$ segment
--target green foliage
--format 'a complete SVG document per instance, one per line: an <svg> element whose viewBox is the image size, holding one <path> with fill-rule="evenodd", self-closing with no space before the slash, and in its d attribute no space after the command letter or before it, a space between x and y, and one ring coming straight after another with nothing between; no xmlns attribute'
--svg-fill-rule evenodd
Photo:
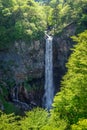
<svg viewBox="0 0 87 130"><path fill-rule="evenodd" d="M77 33L79 33L85 30L86 28L87 30L87 23L86 25L87 21L86 23L87 11L86 7L87 5L87 0L66 0L68 1L64 0L53 0L50 2L50 6L52 7L51 24L54 30L54 34L56 33L58 34L62 29L63 31L63 28L70 24L70 23L75 22L78 24L77 29ZM84 16L85 14L85 18Z"/></svg>
<svg viewBox="0 0 87 130"><path fill-rule="evenodd" d="M16 116L12 115L1 114L0 119L0 129L7 130L11 129L22 130L56 130L86 130L87 128L87 109L86 111L87 105L87 81L87 48L87 31L86 31L76 36L78 37L72 37L75 42L78 42L78 44L76 44L73 50L73 52L67 64L68 71L66 75L65 75L63 79L62 84L61 92L60 92L56 95L54 99L53 108L50 113L48 113L44 110L39 108L37 108L31 111L25 113L25 116L20 119L20 117L18 120ZM3 97L3 93L2 95L1 99ZM10 108L8 107L7 106L8 109L7 110ZM51 117L50 115L51 113Z"/></svg>
<svg viewBox="0 0 87 130"><path fill-rule="evenodd" d="M52 12L53 8L52 10L51 6L44 5L44 7L43 5L44 11L46 15L46 21L47 27L52 26Z"/></svg>
<svg viewBox="0 0 87 130"><path fill-rule="evenodd" d="M48 120L48 113L44 110L40 108L37 108L31 111L27 112L26 112L25 116L21 117L13 115L15 114L8 114L10 115L2 114L4 113L0 112L0 130L13 130L11 129L16 130L40 130L42 129L45 124L46 126L46 124Z"/></svg>
<svg viewBox="0 0 87 130"><path fill-rule="evenodd" d="M20 125L21 123L21 130L32 130L30 129L35 130L41 130L41 129L45 124L46 126L46 124L48 120L48 114L45 110L38 108L37 108L32 111L27 112L25 117L21 120Z"/></svg>
<svg viewBox="0 0 87 130"><path fill-rule="evenodd" d="M70 58L68 63L67 64L68 71L66 75L64 77L62 83L62 87L61 92L58 93L55 97L53 105L53 109L51 113L51 119L54 125L58 127L59 129L63 130L68 129L68 130L70 129L70 125L75 124L77 123L80 118L87 118L87 112L86 110L87 106L86 101L87 103L87 48L87 31L84 32L78 35L78 37L73 37L74 40L78 43L73 50L73 53Z"/></svg>
<svg viewBox="0 0 87 130"><path fill-rule="evenodd" d="M22 2L23 1L17 0L8 0L7 2L2 0L0 0L0 47L1 49L6 48L8 48L8 45L16 40L22 40L22 39L26 41L34 39L39 39L44 35L44 31L46 27L46 21L45 23L46 17L43 7L41 6L37 3L32 0L26 0Z"/></svg>
<svg viewBox="0 0 87 130"><path fill-rule="evenodd" d="M44 32L46 29L46 28L50 29L52 33L56 33L60 32L63 28L72 22L77 22L78 24L77 29L77 33L84 31L87 27L87 10L86 8L87 4L87 0L73 0L75 1L69 0L57 0L47 1L48 5L46 5L46 3L41 5L41 3L35 2L32 0L27 0L23 1L19 0L8 0L6 3L6 0L0 0L0 47L1 49L6 48L12 44L9 44L13 42L16 40L27 40L25 41L35 40L39 39L44 36Z"/></svg>
<svg viewBox="0 0 87 130"><path fill-rule="evenodd" d="M54 99L53 108L49 115L45 110L38 108L33 110L25 113L25 116L21 118L21 120L12 114L11 115L7 115L2 113L0 113L0 130L12 130L10 129L17 130L71 130L69 129L76 130L86 130L87 128L87 109L86 111L87 105L87 31L86 31L76 36L78 37L73 37L73 40L78 43L75 47L74 46L73 52L67 64L68 71L67 73L64 77L61 86L61 92L57 93L57 94ZM19 0L0 0L0 50L4 48L8 48L11 44L13 42L16 40L25 40L27 41L40 39L44 34L45 29L50 27L52 32L57 33L61 31L66 26L70 23L72 22L76 22L77 24L77 33L84 31L87 27L87 0L56 0L48 1L49 5L48 7L46 4L41 5L37 2L35 2L32 0L27 0L23 1ZM7 113L14 112L18 112L12 103L8 102L8 96L8 92L6 87L2 84L0 84L0 102L4 107L4 111ZM25 82L24 86L27 90L36 89L33 85L32 89L27 82L26 84ZM8 83L10 87L15 85L14 84L14 83L15 82L11 81ZM4 73L7 73L6 69ZM11 63L8 64L12 64L12 61Z"/></svg>
<svg viewBox="0 0 87 130"><path fill-rule="evenodd" d="M18 126L17 125L17 121L19 117L14 116L14 114L7 115L2 113L0 113L1 117L0 115L0 130L11 130L12 129L19 130Z"/></svg>
<svg viewBox="0 0 87 130"><path fill-rule="evenodd" d="M0 92L1 90L0 95L0 102L3 106L3 110L4 112L10 114L8 113L12 113L15 112L13 113L18 114L19 113L20 114L19 108L18 110L14 105L13 103L12 105L12 103L8 101L8 97L9 93L6 85L4 82L0 82Z"/></svg>
<svg viewBox="0 0 87 130"><path fill-rule="evenodd" d="M81 121L77 122L77 124L72 125L72 130L87 130L87 119L82 119L84 120L79 120Z"/></svg>

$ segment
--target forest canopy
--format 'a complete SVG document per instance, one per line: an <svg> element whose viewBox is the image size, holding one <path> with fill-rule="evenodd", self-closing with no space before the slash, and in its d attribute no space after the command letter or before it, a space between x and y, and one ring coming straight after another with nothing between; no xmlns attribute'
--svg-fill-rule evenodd
<svg viewBox="0 0 87 130"><path fill-rule="evenodd" d="M46 17L46 16L43 10L43 7L39 5L41 4L35 2L32 0L27 0L23 1L19 0L8 0L8 2L4 0L0 0L0 48L2 48L4 46L9 46L5 43L10 43L15 41L16 40L23 40L24 38L25 42L27 40L37 39L36 40L42 37L44 33L46 26L46 21L45 23Z"/></svg>
<svg viewBox="0 0 87 130"><path fill-rule="evenodd" d="M87 28L87 11L86 7L87 5L87 1L85 0L73 0L75 1L69 0L58 0L44 1L40 1L36 2L33 0L27 0L23 1L19 0L7 0L9 1L4 0L0 0L0 48L7 47L9 46L5 43L11 43L17 40L23 40L27 41L40 39L40 38L44 36L44 31L46 30L50 31L51 34L57 34L62 31L64 27L73 22L77 23L77 33L79 33L83 31Z"/></svg>

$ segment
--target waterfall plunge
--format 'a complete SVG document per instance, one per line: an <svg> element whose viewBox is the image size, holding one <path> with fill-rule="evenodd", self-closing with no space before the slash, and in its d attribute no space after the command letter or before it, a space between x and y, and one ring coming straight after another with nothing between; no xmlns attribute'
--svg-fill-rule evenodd
<svg viewBox="0 0 87 130"><path fill-rule="evenodd" d="M52 37L47 35L48 38L46 40L46 45L45 60L45 93L43 99L43 103L45 108L49 110L51 107L53 100L54 94L53 79L53 56L52 49L53 51L52 46L52 40L53 38Z"/></svg>

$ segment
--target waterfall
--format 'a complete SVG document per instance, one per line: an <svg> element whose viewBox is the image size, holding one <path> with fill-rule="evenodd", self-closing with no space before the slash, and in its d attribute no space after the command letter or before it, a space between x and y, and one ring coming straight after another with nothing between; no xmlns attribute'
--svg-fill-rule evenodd
<svg viewBox="0 0 87 130"><path fill-rule="evenodd" d="M25 102L20 101L18 97L18 85L15 85L13 89L12 101L17 105L19 105L23 110L27 110L31 109L31 106L30 106Z"/></svg>
<svg viewBox="0 0 87 130"><path fill-rule="evenodd" d="M51 107L53 100L54 94L53 79L53 54L52 49L53 51L52 46L52 40L53 38L52 37L47 35L46 44L45 60L45 92L43 98L43 103L45 108L49 110Z"/></svg>
<svg viewBox="0 0 87 130"><path fill-rule="evenodd" d="M13 101L14 99L18 100L18 86L16 84L13 89L12 96Z"/></svg>
<svg viewBox="0 0 87 130"><path fill-rule="evenodd" d="M18 100L18 86L15 86L14 90L15 88L15 99Z"/></svg>

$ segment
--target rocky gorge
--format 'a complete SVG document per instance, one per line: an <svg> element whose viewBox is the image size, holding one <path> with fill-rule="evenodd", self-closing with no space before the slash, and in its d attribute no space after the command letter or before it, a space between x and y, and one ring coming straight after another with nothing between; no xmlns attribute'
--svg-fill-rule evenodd
<svg viewBox="0 0 87 130"><path fill-rule="evenodd" d="M44 92L44 79L45 73L44 75L45 65L45 38L43 38L37 41L31 41L27 43L24 41L16 41L8 48L4 50L0 50L0 84L1 82L0 93L1 96L0 101L0 109L5 110L6 105L4 104L8 103L12 103L15 106L23 111L26 110L31 109L36 106L38 106L42 107L42 99ZM54 80L55 94L60 88L60 84L62 77L65 73L67 70L65 66L70 55L72 51L71 50L74 44L70 37L74 35L75 35L76 29L76 27L74 23L72 23L63 29L62 33L57 35L53 37L53 76ZM6 94L4 95L3 93L3 89L6 89ZM7 103L2 103L2 101L3 100ZM28 106L28 107L25 106L29 105Z"/></svg>

